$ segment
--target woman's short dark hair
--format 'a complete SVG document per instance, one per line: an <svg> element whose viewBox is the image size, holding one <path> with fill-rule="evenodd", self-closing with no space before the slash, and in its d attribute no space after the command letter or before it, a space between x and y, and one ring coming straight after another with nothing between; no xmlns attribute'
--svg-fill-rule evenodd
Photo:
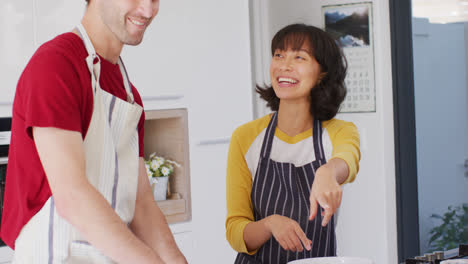
<svg viewBox="0 0 468 264"><path fill-rule="evenodd" d="M347 68L347 63L342 51L332 37L327 33L320 29L313 26L302 24L293 24L285 27L278 32L273 38L271 46L272 56L276 50L300 50L304 44L309 45L309 49L314 57L321 67L321 72L326 74L312 89L310 93L311 99L310 112L316 119L324 121L332 119L338 111L341 104L346 96L346 91L345 80ZM257 85L256 93L259 93L261 98L267 101L267 106L274 111L278 111L280 99L276 95L272 86L262 87Z"/></svg>

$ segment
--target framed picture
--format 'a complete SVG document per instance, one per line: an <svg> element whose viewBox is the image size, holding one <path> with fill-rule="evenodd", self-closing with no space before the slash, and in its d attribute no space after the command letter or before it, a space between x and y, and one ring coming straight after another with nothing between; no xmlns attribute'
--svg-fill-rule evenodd
<svg viewBox="0 0 468 264"><path fill-rule="evenodd" d="M372 2L364 2L358 3L322 6L324 30L331 35L342 49L348 64L348 71L345 81L347 89L347 95L340 109L340 113L361 112L376 112L375 87L374 50L373 35L372 10Z"/></svg>

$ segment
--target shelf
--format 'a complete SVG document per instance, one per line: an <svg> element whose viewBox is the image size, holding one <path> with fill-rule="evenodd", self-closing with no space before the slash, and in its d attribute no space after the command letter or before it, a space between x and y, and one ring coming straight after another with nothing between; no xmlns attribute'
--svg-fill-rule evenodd
<svg viewBox="0 0 468 264"><path fill-rule="evenodd" d="M184 199L175 199L177 200L172 200L158 201L157 203L159 207L165 216L168 221L168 222L173 223L179 222L185 220L184 215L186 211L186 200Z"/></svg>
<svg viewBox="0 0 468 264"><path fill-rule="evenodd" d="M182 166L176 167L174 173L169 180L169 187L170 191L173 195L164 201L158 201L157 203L166 217L168 223L176 223L191 220L191 214L190 172L189 159L188 124L188 115L186 109L167 109L163 110L153 110L145 111L145 136L144 140L145 148L145 159L148 159L150 154L154 152L158 155L177 162Z"/></svg>

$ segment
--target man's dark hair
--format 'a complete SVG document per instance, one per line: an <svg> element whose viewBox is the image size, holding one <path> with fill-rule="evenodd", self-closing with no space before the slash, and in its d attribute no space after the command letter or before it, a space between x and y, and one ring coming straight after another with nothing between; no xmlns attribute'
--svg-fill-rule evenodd
<svg viewBox="0 0 468 264"><path fill-rule="evenodd" d="M338 111L341 104L346 96L346 91L345 80L347 68L347 63L342 51L333 38L327 33L320 29L313 26L302 24L293 24L285 27L278 32L273 38L271 46L271 52L273 56L276 50L286 50L290 49L296 51L301 49L304 44L309 46L308 49L319 64L321 68L321 72L325 74L323 78L313 87L310 93L311 100L310 107L310 113L317 119L323 121L332 119ZM262 87L258 85L256 90L260 97L266 101L269 108L274 111L278 111L280 99L276 95L272 86Z"/></svg>

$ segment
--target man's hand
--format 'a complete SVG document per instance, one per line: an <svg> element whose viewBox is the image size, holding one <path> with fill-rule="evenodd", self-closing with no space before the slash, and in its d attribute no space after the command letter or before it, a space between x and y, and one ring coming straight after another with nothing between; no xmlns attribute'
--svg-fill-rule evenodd
<svg viewBox="0 0 468 264"><path fill-rule="evenodd" d="M304 251L303 244L307 250L311 250L311 245L312 241L308 239L298 223L295 221L287 217L279 215L272 215L268 217L265 224L271 233L281 246L283 249L293 251Z"/></svg>
<svg viewBox="0 0 468 264"><path fill-rule="evenodd" d="M155 201L150 186L143 158L140 158L139 163L139 172L138 185L134 217L130 225L130 228L136 236L142 240L147 245L153 249L153 251L157 253L165 263L178 264L186 264L187 262L185 258L179 249L170 230L165 217Z"/></svg>
<svg viewBox="0 0 468 264"><path fill-rule="evenodd" d="M49 127L33 127L34 141L51 190L53 195L58 214L79 230L90 243L116 262L123 263L163 263L156 253L133 234L122 221L102 195L90 184L86 175L86 168L82 136L79 132Z"/></svg>

